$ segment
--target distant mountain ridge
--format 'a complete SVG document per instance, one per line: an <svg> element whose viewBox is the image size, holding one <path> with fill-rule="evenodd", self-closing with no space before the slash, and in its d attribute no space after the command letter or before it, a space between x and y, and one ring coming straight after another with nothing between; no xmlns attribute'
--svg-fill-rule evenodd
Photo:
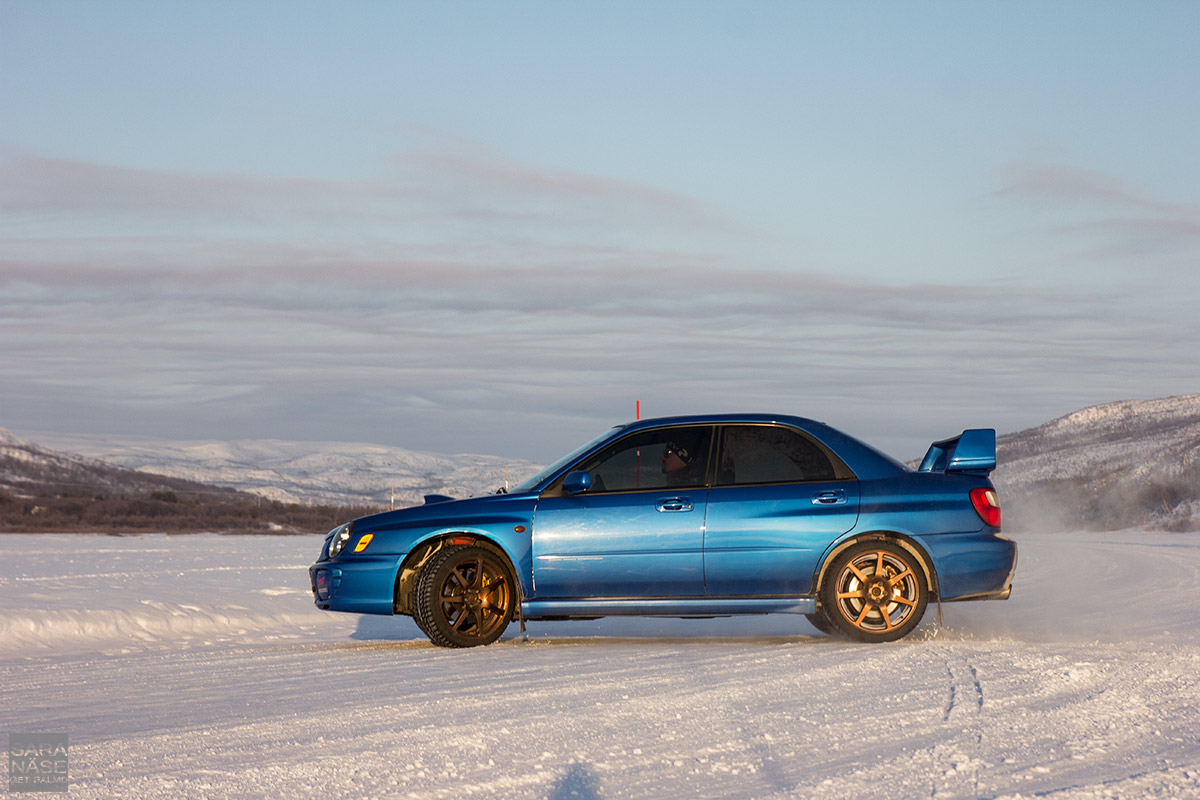
<svg viewBox="0 0 1200 800"><path fill-rule="evenodd" d="M541 468L532 462L485 455L444 455L373 444L330 442L295 442L275 440L200 441L166 441L143 438L66 434L37 434L39 445L100 460L134 470L235 488L284 503L368 505L386 509L394 501L397 507L422 503L425 493L465 497L494 492L508 484L516 484Z"/></svg>
<svg viewBox="0 0 1200 800"><path fill-rule="evenodd" d="M344 504L318 506L280 503L232 488L130 469L81 455L48 450L0 429L0 531L33 532L85 531L110 533L203 531L269 533L320 533L345 520L377 509Z"/></svg>

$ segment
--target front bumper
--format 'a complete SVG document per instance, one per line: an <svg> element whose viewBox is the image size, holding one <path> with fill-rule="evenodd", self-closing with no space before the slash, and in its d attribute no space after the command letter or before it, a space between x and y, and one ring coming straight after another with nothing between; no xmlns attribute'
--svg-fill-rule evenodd
<svg viewBox="0 0 1200 800"><path fill-rule="evenodd" d="M396 556L353 556L333 560L319 561L309 567L310 584L316 606L324 610L377 614L392 614L399 560Z"/></svg>

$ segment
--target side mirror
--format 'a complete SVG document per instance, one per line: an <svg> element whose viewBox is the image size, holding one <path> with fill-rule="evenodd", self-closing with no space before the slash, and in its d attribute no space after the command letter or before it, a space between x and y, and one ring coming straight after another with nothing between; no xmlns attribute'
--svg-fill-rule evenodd
<svg viewBox="0 0 1200 800"><path fill-rule="evenodd" d="M575 495L587 492L592 487L592 479L590 473L586 471L574 471L567 474L563 480L562 487L565 492L571 495Z"/></svg>

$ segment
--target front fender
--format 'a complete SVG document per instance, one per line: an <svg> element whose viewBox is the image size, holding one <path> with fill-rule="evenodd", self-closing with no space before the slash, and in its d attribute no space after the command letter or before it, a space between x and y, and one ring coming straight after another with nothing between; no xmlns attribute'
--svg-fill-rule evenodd
<svg viewBox="0 0 1200 800"><path fill-rule="evenodd" d="M517 582L521 598L532 592L532 572L531 537L527 525L524 531L517 531L515 525L512 534L481 528L448 529L432 532L418 541L403 559L396 572L393 595L393 613L410 614L412 592L421 567L426 562L438 551L448 546L459 545L471 545L485 547L505 559Z"/></svg>

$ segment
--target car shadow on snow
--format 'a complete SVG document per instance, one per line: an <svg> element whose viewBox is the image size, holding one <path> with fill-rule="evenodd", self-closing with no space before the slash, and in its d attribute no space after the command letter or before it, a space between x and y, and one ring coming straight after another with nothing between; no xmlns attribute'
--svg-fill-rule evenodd
<svg viewBox="0 0 1200 800"><path fill-rule="evenodd" d="M321 652L352 651L363 652L385 650L421 650L434 647L427 639L401 641L391 640L380 640L353 642L331 642L290 645L288 649L310 652L314 651Z"/></svg>
<svg viewBox="0 0 1200 800"><path fill-rule="evenodd" d="M698 619L643 617L611 617L592 620L549 620L528 622L526 635L522 636L514 624L504 638L540 644L663 642L686 643L807 643L830 640L801 618L794 615L759 615Z"/></svg>
<svg viewBox="0 0 1200 800"><path fill-rule="evenodd" d="M358 616L356 630L349 636L352 640L375 640L404 641L417 640L428 643L428 639L415 624L411 617L404 615L389 616L383 615L363 615Z"/></svg>
<svg viewBox="0 0 1200 800"><path fill-rule="evenodd" d="M783 644L848 643L819 633L804 621L788 614L775 617L739 617L702 620L626 617L616 617L579 621L533 621L528 624L526 633L522 633L515 621L496 644L509 646L532 645L554 646L644 643ZM384 646L409 645L432 645L409 616L360 615L350 639L363 643Z"/></svg>
<svg viewBox="0 0 1200 800"><path fill-rule="evenodd" d="M648 636L610 635L548 636L543 637L518 635L514 637L506 636L491 646L572 647L630 645L690 645L735 646L756 645L761 646L835 644L853 644L843 640L836 640L822 635L772 636Z"/></svg>
<svg viewBox="0 0 1200 800"><path fill-rule="evenodd" d="M702 619L685 619L638 617L612 617L593 620L530 621L526 633L521 633L517 622L512 623L496 645L569 646L642 643L772 645L795 644L820 644L855 645L850 639L820 633L804 620L791 615L768 615ZM409 616L359 615L355 629L348 638L365 646L434 646ZM949 618L946 625L938 625L935 611L904 641L915 642L937 639L979 638L980 632L973 636Z"/></svg>
<svg viewBox="0 0 1200 800"><path fill-rule="evenodd" d="M596 780L586 766L577 762L572 762L568 767L566 771L553 786L547 800L601 800Z"/></svg>

